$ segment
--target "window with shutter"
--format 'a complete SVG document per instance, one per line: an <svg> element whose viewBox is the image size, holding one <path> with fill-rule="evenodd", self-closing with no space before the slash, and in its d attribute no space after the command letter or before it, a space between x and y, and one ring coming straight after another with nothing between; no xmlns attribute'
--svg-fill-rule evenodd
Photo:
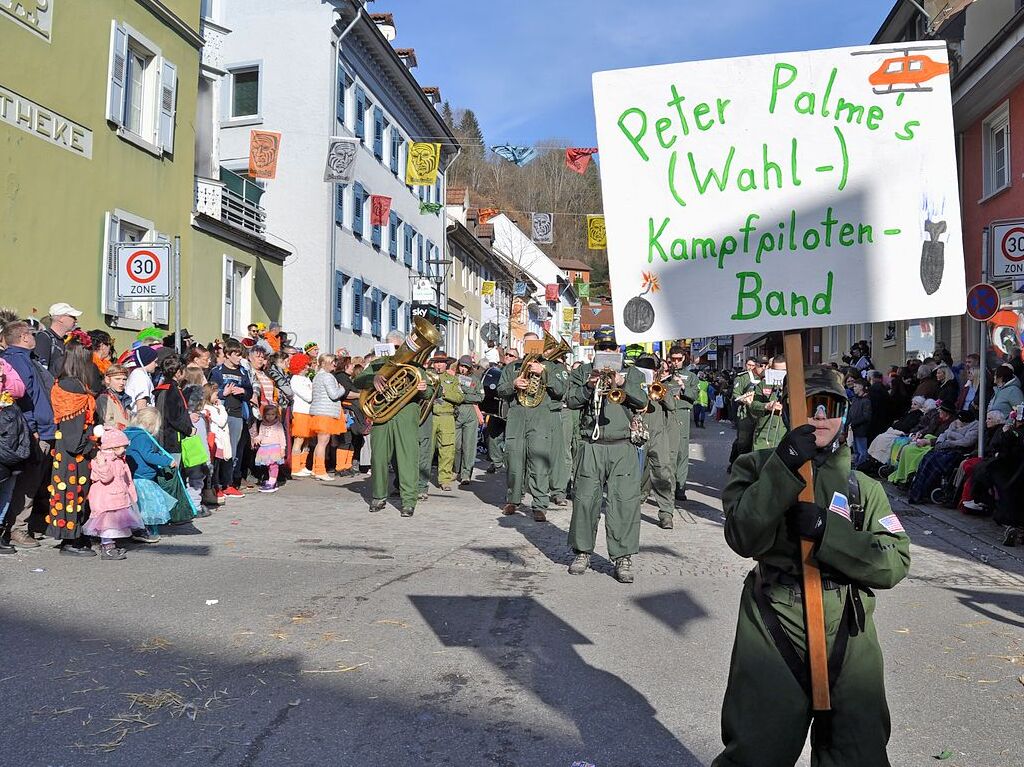
<svg viewBox="0 0 1024 767"><path fill-rule="evenodd" d="M355 108L356 109L354 130L355 136L361 139L365 139L365 121L366 99L365 94L361 87L357 85L356 89Z"/></svg>
<svg viewBox="0 0 1024 767"><path fill-rule="evenodd" d="M342 227L344 226L344 198L346 185L340 184L336 184L335 203L335 221L337 226Z"/></svg>
<svg viewBox="0 0 1024 767"><path fill-rule="evenodd" d="M378 225L373 225L371 229L371 243L375 248L380 249L382 244L382 227Z"/></svg>
<svg viewBox="0 0 1024 767"><path fill-rule="evenodd" d="M373 130L373 146L374 156L379 160L383 160L383 137L385 122L382 110L378 107L374 107L373 114L373 119L374 123Z"/></svg>
<svg viewBox="0 0 1024 767"><path fill-rule="evenodd" d="M407 223L404 226L404 262L407 267L411 267L413 263L413 252L415 233L414 229Z"/></svg>
<svg viewBox="0 0 1024 767"><path fill-rule="evenodd" d="M399 152L402 141L401 137L396 127L392 125L391 134L391 154L390 165L392 173L397 176L399 171Z"/></svg>
<svg viewBox="0 0 1024 767"><path fill-rule="evenodd" d="M120 227L120 219L116 214L108 212L105 216L105 224L103 250L101 257L101 262L103 270L103 279L101 283L101 301L104 314L114 316L119 315L116 291L117 264L115 248L118 238Z"/></svg>
<svg viewBox="0 0 1024 767"><path fill-rule="evenodd" d="M439 172L435 184L434 197L435 201L443 204L445 201L442 195L442 176ZM435 216L440 216L440 208L435 214Z"/></svg>
<svg viewBox="0 0 1024 767"><path fill-rule="evenodd" d="M398 233L400 224L400 220L395 212L391 210L389 218L389 253L393 259L397 259L398 251Z"/></svg>
<svg viewBox="0 0 1024 767"><path fill-rule="evenodd" d="M124 120L125 81L127 65L127 52L128 38L126 29L115 21L112 25L111 53L110 58L108 92L108 106L107 119L119 126L123 126Z"/></svg>
<svg viewBox="0 0 1024 767"><path fill-rule="evenodd" d="M234 315L233 305L234 303L234 263L233 258L224 255L222 274L223 298L222 332L230 335L234 333L233 321Z"/></svg>
<svg viewBox="0 0 1024 767"><path fill-rule="evenodd" d="M353 310L352 319L352 328L353 332L361 334L363 327L363 281L359 278L353 279L353 299L352 306Z"/></svg>
<svg viewBox="0 0 1024 767"><path fill-rule="evenodd" d="M371 334L378 339L381 335L381 314L382 294L379 289L373 288L371 292L372 297L371 310Z"/></svg>
<svg viewBox="0 0 1024 767"><path fill-rule="evenodd" d="M397 297L391 296L389 299L389 325L388 323L389 332L399 330L398 321L399 301Z"/></svg>
<svg viewBox="0 0 1024 767"><path fill-rule="evenodd" d="M342 272L336 270L334 277L333 316L333 324L335 328L341 328L343 320L343 302L345 278Z"/></svg>
<svg viewBox="0 0 1024 767"><path fill-rule="evenodd" d="M337 77L337 86L336 119L338 126L345 126L345 121L346 91L348 83L347 73L339 63Z"/></svg>
<svg viewBox="0 0 1024 767"><path fill-rule="evenodd" d="M365 193L361 183L357 182L354 184L353 199L353 219L352 230L356 237L361 238L364 236L363 218L364 199Z"/></svg>
<svg viewBox="0 0 1024 767"><path fill-rule="evenodd" d="M169 154L173 154L173 149L175 128L177 75L175 65L163 59L161 68L160 103L159 145L163 151Z"/></svg>
<svg viewBox="0 0 1024 767"><path fill-rule="evenodd" d="M424 239L421 234L417 234L416 238L417 240L417 271L421 274L425 274L424 244Z"/></svg>

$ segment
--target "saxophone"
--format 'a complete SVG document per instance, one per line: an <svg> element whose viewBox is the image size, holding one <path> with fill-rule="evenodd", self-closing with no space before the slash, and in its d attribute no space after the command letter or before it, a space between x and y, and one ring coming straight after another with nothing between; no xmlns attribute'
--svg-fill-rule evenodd
<svg viewBox="0 0 1024 767"><path fill-rule="evenodd" d="M546 370L540 373L531 373L526 369L534 362L557 362L564 358L572 349L563 339L557 339L545 331L543 352L539 354L531 354L524 357L520 369L527 381L527 388L516 392L517 400L522 407L535 408L541 404L546 390Z"/></svg>
<svg viewBox="0 0 1024 767"><path fill-rule="evenodd" d="M422 367L433 350L441 342L440 333L436 327L422 317L414 317L414 325L405 342L379 370L378 375L384 378L385 384L380 391L372 387L360 393L359 404L364 414L375 423L386 423L417 395L419 382L426 380Z"/></svg>

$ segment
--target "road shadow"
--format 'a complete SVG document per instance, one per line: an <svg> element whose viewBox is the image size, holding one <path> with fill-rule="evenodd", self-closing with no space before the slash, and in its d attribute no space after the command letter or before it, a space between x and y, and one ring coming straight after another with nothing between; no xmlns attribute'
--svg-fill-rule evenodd
<svg viewBox="0 0 1024 767"><path fill-rule="evenodd" d="M992 620L1006 625L1024 629L1024 594L1011 594L953 587L948 590L957 595L958 601L966 607ZM1017 618L1010 617L1004 613L1011 613Z"/></svg>
<svg viewBox="0 0 1024 767"><path fill-rule="evenodd" d="M475 546L469 548L469 550L489 556L497 562L501 564L523 567L527 566L527 561L513 549L505 547L489 546Z"/></svg>
<svg viewBox="0 0 1024 767"><path fill-rule="evenodd" d="M576 725L582 744L563 762L545 761L545 765L570 764L575 759L602 765L701 765L700 761L656 719L657 712L641 693L618 677L585 662L576 647L593 643L530 596L458 597L409 596L410 600L445 647L471 648L504 673L510 683L489 710L493 716L506 717L511 727L507 730L499 730L488 753L481 754L478 762L467 758L460 763L490 763L515 767L528 763L511 758L511 749L515 747L520 713L513 702L518 692L525 691Z"/></svg>
<svg viewBox="0 0 1024 767"><path fill-rule="evenodd" d="M691 622L709 617L709 613L689 595L685 589L678 590L634 598L633 602L648 614L660 622L681 637Z"/></svg>
<svg viewBox="0 0 1024 767"><path fill-rule="evenodd" d="M531 517L518 513L513 515L500 515L497 520L500 527L516 531L553 563L564 565L568 565L573 556L567 545L564 532L559 528L551 524L536 522Z"/></svg>

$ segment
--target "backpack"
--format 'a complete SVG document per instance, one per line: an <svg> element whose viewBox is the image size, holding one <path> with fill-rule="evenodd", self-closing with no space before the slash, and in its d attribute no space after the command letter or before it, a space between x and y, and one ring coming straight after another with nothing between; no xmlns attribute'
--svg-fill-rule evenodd
<svg viewBox="0 0 1024 767"><path fill-rule="evenodd" d="M15 405L0 408L0 477L8 476L23 462L29 458L31 450L30 434L28 424L20 408Z"/></svg>

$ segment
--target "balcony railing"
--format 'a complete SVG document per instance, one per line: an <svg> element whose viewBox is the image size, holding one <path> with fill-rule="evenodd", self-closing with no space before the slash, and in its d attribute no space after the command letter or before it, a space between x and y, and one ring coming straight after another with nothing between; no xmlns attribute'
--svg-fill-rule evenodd
<svg viewBox="0 0 1024 767"><path fill-rule="evenodd" d="M262 206L251 199L246 199L245 193L237 191L224 182L201 178L196 178L196 211L220 220L230 225L253 233L261 237L265 236L266 226L266 213Z"/></svg>

